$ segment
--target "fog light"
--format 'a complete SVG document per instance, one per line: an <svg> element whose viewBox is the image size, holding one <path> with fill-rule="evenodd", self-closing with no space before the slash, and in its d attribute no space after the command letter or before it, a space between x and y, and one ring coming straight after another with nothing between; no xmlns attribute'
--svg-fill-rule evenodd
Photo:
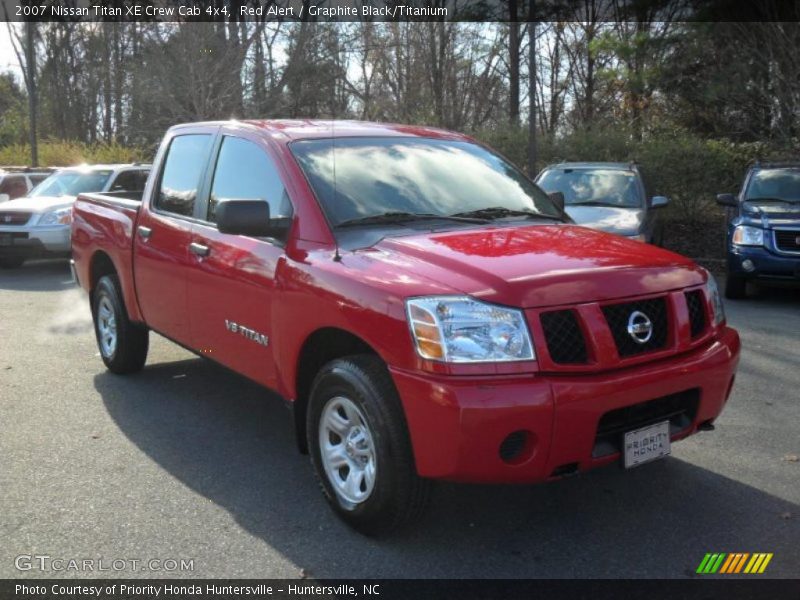
<svg viewBox="0 0 800 600"><path fill-rule="evenodd" d="M752 272L755 268L755 266L751 259L746 259L742 261L742 268L748 272Z"/></svg>
<svg viewBox="0 0 800 600"><path fill-rule="evenodd" d="M509 464L519 464L524 462L532 456L535 448L535 438L532 432L524 430L518 430L508 435L503 441L500 446L499 451L500 458L505 462Z"/></svg>

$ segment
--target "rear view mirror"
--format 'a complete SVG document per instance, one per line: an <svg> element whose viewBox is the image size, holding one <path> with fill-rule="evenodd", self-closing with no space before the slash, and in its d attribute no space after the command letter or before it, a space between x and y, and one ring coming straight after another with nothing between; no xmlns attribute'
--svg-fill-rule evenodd
<svg viewBox="0 0 800 600"><path fill-rule="evenodd" d="M651 200L651 208L659 208L667 206L669 202L668 198L664 196L654 196Z"/></svg>
<svg viewBox="0 0 800 600"><path fill-rule="evenodd" d="M738 203L736 198L733 194L727 193L718 194L716 198L717 204L724 206L733 207L737 207Z"/></svg>
<svg viewBox="0 0 800 600"><path fill-rule="evenodd" d="M269 205L265 200L223 200L217 204L215 214L217 227L220 232L229 234L256 237L280 237L286 230L285 221L279 224L271 220Z"/></svg>
<svg viewBox="0 0 800 600"><path fill-rule="evenodd" d="M9 201L10 199L10 195L5 193L1 193L3 194L0 194L0 203Z"/></svg>
<svg viewBox="0 0 800 600"><path fill-rule="evenodd" d="M562 212L564 211L565 203L564 193L557 191L548 193L549 198L560 210Z"/></svg>

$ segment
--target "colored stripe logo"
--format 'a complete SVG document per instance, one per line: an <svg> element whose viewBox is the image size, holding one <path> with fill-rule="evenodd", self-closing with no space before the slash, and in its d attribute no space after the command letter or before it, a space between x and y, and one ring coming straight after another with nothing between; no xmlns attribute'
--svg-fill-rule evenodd
<svg viewBox="0 0 800 600"><path fill-rule="evenodd" d="M747 574L760 574L765 572L767 566L773 557L773 553L706 553L696 571L699 574L738 574L742 573Z"/></svg>

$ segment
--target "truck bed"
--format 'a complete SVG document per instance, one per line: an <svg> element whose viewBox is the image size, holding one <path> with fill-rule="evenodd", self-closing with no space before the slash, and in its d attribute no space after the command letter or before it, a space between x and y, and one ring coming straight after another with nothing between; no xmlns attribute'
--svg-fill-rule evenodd
<svg viewBox="0 0 800 600"><path fill-rule="evenodd" d="M119 192L79 194L73 207L72 242L72 253L75 266L75 273L79 284L89 293L96 279L103 274L103 270L108 261L113 265L118 275L127 309L132 320L141 320L134 287L133 266L133 254L134 234L143 193L124 191Z"/></svg>

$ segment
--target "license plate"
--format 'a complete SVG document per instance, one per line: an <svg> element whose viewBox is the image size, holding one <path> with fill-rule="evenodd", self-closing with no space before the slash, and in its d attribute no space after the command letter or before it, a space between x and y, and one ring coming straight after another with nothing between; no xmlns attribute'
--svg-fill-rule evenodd
<svg viewBox="0 0 800 600"><path fill-rule="evenodd" d="M12 234L0 234L0 246L11 246L13 243L13 238Z"/></svg>
<svg viewBox="0 0 800 600"><path fill-rule="evenodd" d="M624 434L624 468L631 468L663 457L670 454L669 420L628 432Z"/></svg>

